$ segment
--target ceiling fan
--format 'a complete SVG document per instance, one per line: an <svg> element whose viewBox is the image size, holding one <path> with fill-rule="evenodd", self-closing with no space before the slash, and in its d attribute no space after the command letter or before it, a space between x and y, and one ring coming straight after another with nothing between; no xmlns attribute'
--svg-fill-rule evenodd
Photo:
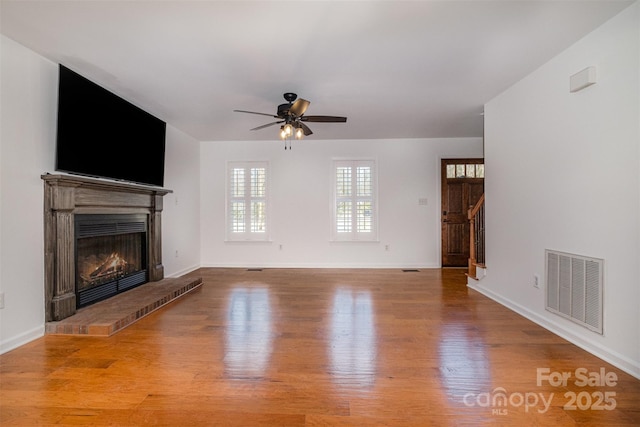
<svg viewBox="0 0 640 427"><path fill-rule="evenodd" d="M284 141L289 140L292 136L296 139L300 139L313 133L309 127L303 122L339 123L343 123L347 121L347 117L319 115L304 115L310 103L310 102L301 98L299 100L296 93L284 93L284 98L287 102L278 106L276 115L272 114L241 110L232 110L235 112L254 114L268 116L278 119L277 121L249 129L253 131L269 127L281 123L280 136Z"/></svg>

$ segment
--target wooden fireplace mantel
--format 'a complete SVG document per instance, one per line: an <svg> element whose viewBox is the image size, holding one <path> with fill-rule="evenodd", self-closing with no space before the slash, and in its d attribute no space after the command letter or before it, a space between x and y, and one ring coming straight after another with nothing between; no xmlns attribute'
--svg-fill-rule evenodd
<svg viewBox="0 0 640 427"><path fill-rule="evenodd" d="M162 263L161 230L161 213L163 209L163 196L173 191L163 188L77 176L47 173L41 176L44 181L45 304L46 321L59 321L76 313L76 307L74 254L75 250L74 227L74 214L122 214L141 213L149 215L148 254L149 281L158 281L164 278L164 269Z"/></svg>

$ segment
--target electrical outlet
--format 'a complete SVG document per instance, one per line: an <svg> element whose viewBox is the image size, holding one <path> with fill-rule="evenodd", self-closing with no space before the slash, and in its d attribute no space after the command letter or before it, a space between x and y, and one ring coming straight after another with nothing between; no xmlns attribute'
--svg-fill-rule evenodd
<svg viewBox="0 0 640 427"><path fill-rule="evenodd" d="M179 253L178 250L175 250L175 258L178 258L179 257Z"/></svg>
<svg viewBox="0 0 640 427"><path fill-rule="evenodd" d="M282 251L283 250L283 246L281 243L279 246L279 250Z"/></svg>
<svg viewBox="0 0 640 427"><path fill-rule="evenodd" d="M4 292L0 292L0 309L3 309L5 306L5 296Z"/></svg>
<svg viewBox="0 0 640 427"><path fill-rule="evenodd" d="M389 251L390 249L390 245L386 244L388 245L385 245L385 251Z"/></svg>
<svg viewBox="0 0 640 427"><path fill-rule="evenodd" d="M535 288L539 288L540 286L540 277L538 275L534 275L533 287Z"/></svg>

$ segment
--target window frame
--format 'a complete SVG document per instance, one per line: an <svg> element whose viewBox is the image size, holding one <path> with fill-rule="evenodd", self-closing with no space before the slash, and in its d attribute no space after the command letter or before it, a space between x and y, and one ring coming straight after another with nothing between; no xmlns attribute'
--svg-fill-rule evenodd
<svg viewBox="0 0 640 427"><path fill-rule="evenodd" d="M333 158L331 165L331 181L332 185L331 196L331 241L336 242L378 242L378 226L379 222L378 205L378 170L377 160L372 158ZM371 231L358 231L357 226L358 222L357 207L358 201L370 201L371 205ZM358 195L356 190L358 186L357 173L357 168L367 166L371 168L371 196L366 196ZM339 232L338 227L339 223L338 204L339 200L351 202L350 231ZM350 180L351 192L350 196L340 196L338 193L338 167L349 167L351 170Z"/></svg>
<svg viewBox="0 0 640 427"><path fill-rule="evenodd" d="M268 161L255 161L227 161L226 168L225 199L225 229L226 241L233 242L271 242L270 205L270 170ZM251 207L252 202L260 202L264 202L264 225L265 231L251 231L252 221L251 217L252 213ZM252 196L251 173L252 168L265 168L264 191L264 196ZM243 211L244 219L244 230L241 232L233 232L234 225L232 212L231 212L234 201L244 201L244 207ZM243 196L233 196L232 191L232 171L236 169L244 169L244 185Z"/></svg>

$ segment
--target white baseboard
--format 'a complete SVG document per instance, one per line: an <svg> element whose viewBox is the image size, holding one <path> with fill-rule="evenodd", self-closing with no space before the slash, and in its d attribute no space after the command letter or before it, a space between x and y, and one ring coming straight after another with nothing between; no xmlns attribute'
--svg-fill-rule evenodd
<svg viewBox="0 0 640 427"><path fill-rule="evenodd" d="M46 326L42 325L37 327L23 333L19 335L0 342L0 355L5 353L44 336L45 328Z"/></svg>
<svg viewBox="0 0 640 427"><path fill-rule="evenodd" d="M508 299L507 299L476 283L472 283L467 286L517 313L555 334L599 358L613 365L636 378L640 379L640 364L623 355L585 339L575 334L558 324L551 321Z"/></svg>
<svg viewBox="0 0 640 427"><path fill-rule="evenodd" d="M189 267L167 275L166 277L169 278L177 278L187 274L200 268L201 267L197 265L195 266Z"/></svg>
<svg viewBox="0 0 640 427"><path fill-rule="evenodd" d="M409 269L437 269L441 268L440 265L416 265L378 264L374 265L368 264L327 264L323 263L319 264L307 263L283 263L249 264L245 263L241 264L225 263L205 263L200 267L205 268L284 268L310 268L308 269L316 268L320 269L324 268L329 269Z"/></svg>

